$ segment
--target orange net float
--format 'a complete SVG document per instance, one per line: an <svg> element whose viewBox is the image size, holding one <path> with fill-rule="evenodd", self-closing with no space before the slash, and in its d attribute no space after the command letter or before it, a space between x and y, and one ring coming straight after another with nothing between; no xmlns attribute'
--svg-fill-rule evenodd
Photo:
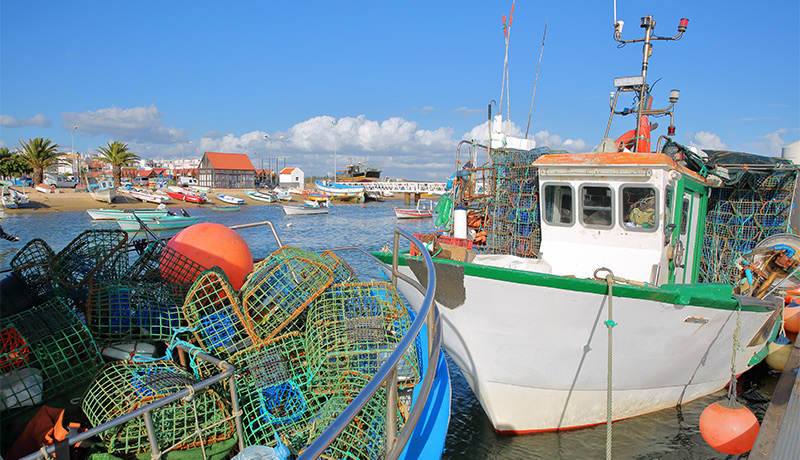
<svg viewBox="0 0 800 460"><path fill-rule="evenodd" d="M253 270L253 261L251 252L248 245L240 235L226 226L215 223L202 223L193 225L181 231L170 240L167 246L203 266L209 268L217 265L225 273L236 291L241 288L247 275ZM171 280L170 273L161 273L166 278Z"/></svg>
<svg viewBox="0 0 800 460"><path fill-rule="evenodd" d="M737 403L731 403L727 401L713 403L702 412L699 421L699 427L702 437L711 447L720 452L732 455L744 453L750 450L754 445L760 426L756 417L749 409Z"/></svg>
<svg viewBox="0 0 800 460"><path fill-rule="evenodd" d="M797 334L800 330L800 304L792 302L788 305L784 307L784 329L789 332Z"/></svg>

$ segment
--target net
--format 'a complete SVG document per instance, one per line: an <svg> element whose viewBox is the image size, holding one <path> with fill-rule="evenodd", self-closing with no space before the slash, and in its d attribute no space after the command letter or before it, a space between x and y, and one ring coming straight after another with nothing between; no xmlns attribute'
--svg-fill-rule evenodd
<svg viewBox="0 0 800 460"><path fill-rule="evenodd" d="M17 252L11 260L10 264L16 276L26 284L34 295L41 301L51 298L55 295L55 291L53 283L53 275L51 266L56 254L45 241L37 238L30 241Z"/></svg>

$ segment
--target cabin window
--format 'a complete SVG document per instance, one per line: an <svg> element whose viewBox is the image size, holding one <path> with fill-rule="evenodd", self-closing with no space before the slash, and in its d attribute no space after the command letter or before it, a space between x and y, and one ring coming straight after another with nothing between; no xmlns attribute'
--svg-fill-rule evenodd
<svg viewBox="0 0 800 460"><path fill-rule="evenodd" d="M686 235L688 226L689 211L690 203L688 199L684 198L683 202L682 217L680 227L680 235Z"/></svg>
<svg viewBox="0 0 800 460"><path fill-rule="evenodd" d="M613 226L613 196L612 189L607 186L593 186L587 185L581 187L581 219L583 224L588 227L609 228Z"/></svg>
<svg viewBox="0 0 800 460"><path fill-rule="evenodd" d="M574 222L573 201L573 192L572 187L568 185L546 184L544 187L544 216L547 223L555 225L571 226Z"/></svg>
<svg viewBox="0 0 800 460"><path fill-rule="evenodd" d="M657 227L657 219L658 213L655 188L647 186L623 186L621 189L621 213L622 225L626 230L641 231L654 231Z"/></svg>

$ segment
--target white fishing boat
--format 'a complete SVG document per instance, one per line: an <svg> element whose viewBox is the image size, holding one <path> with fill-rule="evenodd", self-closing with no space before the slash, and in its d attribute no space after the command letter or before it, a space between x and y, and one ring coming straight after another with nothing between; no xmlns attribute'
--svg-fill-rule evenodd
<svg viewBox="0 0 800 460"><path fill-rule="evenodd" d="M142 218L158 218L167 216L169 212L165 207L164 209L144 210L133 210L129 211L121 209L90 209L86 211L93 220L116 220L122 218L131 217L134 213Z"/></svg>
<svg viewBox="0 0 800 460"><path fill-rule="evenodd" d="M292 197L290 193L286 190L282 189L279 187L275 187L272 191L273 194L277 197L279 201L291 201Z"/></svg>
<svg viewBox="0 0 800 460"><path fill-rule="evenodd" d="M245 194L250 198L254 200L266 202L271 203L277 202L278 200L276 196L270 193L266 193L255 191L245 191Z"/></svg>
<svg viewBox="0 0 800 460"><path fill-rule="evenodd" d="M315 183L316 188L321 192L332 196L341 200L364 200L364 186L356 186L346 185L334 182L316 180Z"/></svg>
<svg viewBox="0 0 800 460"><path fill-rule="evenodd" d="M93 184L88 184L87 188L92 198L98 201L109 203L112 203L116 197L117 187L114 185L113 180L107 179L109 180L99 180Z"/></svg>
<svg viewBox="0 0 800 460"><path fill-rule="evenodd" d="M304 206L314 208L319 208L323 207L327 208L331 206L331 204L329 200L304 200Z"/></svg>
<svg viewBox="0 0 800 460"><path fill-rule="evenodd" d="M328 214L328 207L316 207L292 205L281 205L282 208L287 216L290 215L311 215Z"/></svg>
<svg viewBox="0 0 800 460"><path fill-rule="evenodd" d="M221 201L231 204L238 205L244 204L245 200L241 198L239 198L229 195L218 193L216 193L217 198Z"/></svg>
<svg viewBox="0 0 800 460"><path fill-rule="evenodd" d="M3 208L7 208L11 209L27 207L29 203L29 196L23 192L11 187L8 182L2 182L0 185L0 204Z"/></svg>
<svg viewBox="0 0 800 460"><path fill-rule="evenodd" d="M140 189L131 189L128 193L134 198L144 202L154 203L158 204L171 202L171 198L165 194L151 193L147 191Z"/></svg>
<svg viewBox="0 0 800 460"><path fill-rule="evenodd" d="M789 161L728 152L697 152L663 136L651 152L649 116L670 115L679 93L672 91L667 109L651 109L645 74L616 80L611 115L629 113L617 105L620 95L633 94L644 104L635 104L636 128L615 139L606 136L597 152L567 154L533 148L532 141L503 135L501 118L496 116L489 144L471 149L469 161L457 161L458 174L451 197L456 207L447 241L429 236L436 244L437 299L442 317L445 348L459 367L497 432L523 433L584 427L632 417L685 403L719 390L766 356L767 341L778 333L781 298L768 295L782 292L778 283L798 266L799 239L771 251L783 263L763 266L768 272L742 281L742 263L759 240L789 230L789 213L799 168ZM468 167L488 152L492 162L486 188L478 196L474 184L482 179L486 169ZM400 270L424 283L425 270L418 258L406 257ZM645 51L657 37L650 35L655 23L649 15L642 19ZM403 286L400 291L416 307L423 297ZM682 20L676 38L686 30L686 20ZM392 256L374 253L387 262ZM479 244L479 255L468 249ZM644 70L650 53L644 53Z"/></svg>
<svg viewBox="0 0 800 460"><path fill-rule="evenodd" d="M166 215L161 217L140 217L141 222L145 224L150 229L154 231L172 230L185 228L193 224L197 221L198 217L192 217ZM125 231L137 231L141 229L141 225L137 219L133 216L127 216L117 219L116 221L120 228Z"/></svg>
<svg viewBox="0 0 800 460"><path fill-rule="evenodd" d="M414 219L431 218L434 214L434 205L432 200L419 200L415 208L394 208L394 212L397 219Z"/></svg>

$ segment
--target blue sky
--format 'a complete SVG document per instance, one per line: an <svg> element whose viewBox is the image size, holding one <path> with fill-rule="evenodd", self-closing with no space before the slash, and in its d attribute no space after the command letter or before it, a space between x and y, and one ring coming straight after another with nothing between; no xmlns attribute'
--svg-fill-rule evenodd
<svg viewBox="0 0 800 460"><path fill-rule="evenodd" d="M253 160L287 156L286 162L317 176L333 170L334 149L339 168L351 158L378 166L390 177L442 180L450 176L458 140L485 138L487 103L500 100L505 46L500 16L510 14L511 1L308 1L304 2L244 1L226 2L196 1L0 1L0 145L14 149L22 138L47 137L69 152L73 125L75 150L87 154L110 141L124 142L143 158L199 157L205 150L248 154ZM658 36L674 36L681 17L691 20L681 41L655 43L647 81L654 84L654 108L666 107L670 89L682 90L675 109L676 141L774 156L800 136L800 36L797 29L800 7L798 0L753 1L617 0L617 18L624 21L623 39L641 38L640 17L653 14ZM517 134L525 134L545 21L549 21L529 134L539 145L579 152L599 145L608 120L608 99L614 77L640 74L642 46L634 43L619 49L613 39L613 1L532 2L521 0L516 3L509 44L510 114ZM634 127L634 120L617 118L610 131L613 138ZM655 135L666 134L667 119L660 119Z"/></svg>

